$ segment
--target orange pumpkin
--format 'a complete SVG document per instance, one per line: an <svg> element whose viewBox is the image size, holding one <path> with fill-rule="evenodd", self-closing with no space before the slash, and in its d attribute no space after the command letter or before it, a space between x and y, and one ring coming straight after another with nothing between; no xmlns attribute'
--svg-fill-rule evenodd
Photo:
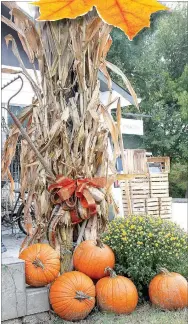
<svg viewBox="0 0 188 324"><path fill-rule="evenodd" d="M155 305L163 309L168 309L168 310L184 308L184 307L188 306L188 283L186 279L181 275L177 273L171 272L169 272L165 269L161 269L162 272L154 277L151 281L149 285L149 294L151 302Z"/></svg>
<svg viewBox="0 0 188 324"><path fill-rule="evenodd" d="M99 279L105 276L105 268L109 266L109 267L113 268L115 264L115 258L114 254L112 250L108 245L102 244L100 240L95 241L91 240L87 240L83 242L76 248L76 249L73 256L73 261L75 269L79 271L84 273L93 279Z"/></svg>
<svg viewBox="0 0 188 324"><path fill-rule="evenodd" d="M52 285L50 291L50 302L55 312L61 317L65 320L75 321L83 319L89 314L94 307L95 303L95 287L92 281L89 277L82 273L77 271L71 271L64 274L58 277Z"/></svg>
<svg viewBox="0 0 188 324"><path fill-rule="evenodd" d="M25 269L26 283L31 286L38 287L44 286L54 281L58 275L60 270L60 258L57 252L51 247L47 244L39 244L39 243L30 246L21 252L19 258L25 260Z"/></svg>
<svg viewBox="0 0 188 324"><path fill-rule="evenodd" d="M122 276L117 275L112 269L108 268L105 271L110 273L110 277L106 277L99 280L96 285L96 290L97 302L100 309L105 311L112 312L119 314L128 314L134 311L137 305L138 301L138 295L137 290L135 286L131 280Z"/></svg>

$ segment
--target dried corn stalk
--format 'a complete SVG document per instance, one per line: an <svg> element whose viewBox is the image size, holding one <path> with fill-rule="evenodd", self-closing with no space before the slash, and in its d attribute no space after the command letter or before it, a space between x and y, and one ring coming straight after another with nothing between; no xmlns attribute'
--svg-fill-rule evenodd
<svg viewBox="0 0 188 324"><path fill-rule="evenodd" d="M106 66L105 58L112 42L109 34L112 28L104 23L93 10L85 16L72 20L63 20L52 22L42 22L35 26L25 14L12 3L12 14L14 18L14 26L6 20L3 21L16 30L31 63L37 58L42 81L38 80L34 65L33 66L36 78L34 81L26 70L22 61L15 41L11 35L6 36L7 45L11 40L13 53L17 58L23 73L30 82L36 97L29 115L27 131L36 148L35 154L24 137L22 141L21 162L21 186L22 196L28 190L28 196L25 208L25 215L33 200L37 211L37 229L31 229L28 223L28 233L30 237L24 240L22 247L41 239L46 235L51 245L61 253L62 261L62 271L69 270L71 265L70 260L73 248L73 240L81 241L82 237L95 239L105 228L108 220L108 193L105 188L94 190L90 189L92 195L99 198L97 202L97 214L81 225L71 225L70 212L58 205L54 206L51 201L50 194L47 188L58 174L73 179L81 178L108 177L108 167L107 142L109 131L114 142L115 151L114 160L120 151L118 140L118 131L117 126L112 119L107 107L101 106L99 98L99 89L98 72L100 68L108 79L109 87L111 82ZM2 168L3 175L6 174L15 150L15 146L20 129L12 132L5 146ZM80 217L84 219L84 211L77 201L76 207ZM27 214L24 221L28 222ZM47 164L48 168L44 165L43 160ZM42 156L43 161L38 157Z"/></svg>

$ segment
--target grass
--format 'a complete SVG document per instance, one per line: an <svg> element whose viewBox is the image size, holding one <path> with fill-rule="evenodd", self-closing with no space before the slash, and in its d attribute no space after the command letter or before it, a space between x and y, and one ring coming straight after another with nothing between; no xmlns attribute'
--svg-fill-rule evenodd
<svg viewBox="0 0 188 324"><path fill-rule="evenodd" d="M85 320L77 322L68 322L63 320L58 317L54 318L53 324L73 324L77 323L82 324L115 324L113 323L122 324L187 324L188 311L187 309L174 311L163 311L150 306L149 304L145 304L145 305L137 307L137 308L132 314L128 315L123 315L119 316L114 314L101 313L96 310L91 313Z"/></svg>

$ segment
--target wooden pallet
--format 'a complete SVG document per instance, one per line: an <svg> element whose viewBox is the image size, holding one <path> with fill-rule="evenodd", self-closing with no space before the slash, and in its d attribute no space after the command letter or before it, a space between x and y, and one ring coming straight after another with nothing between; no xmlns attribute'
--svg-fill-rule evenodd
<svg viewBox="0 0 188 324"><path fill-rule="evenodd" d="M132 209L132 213L135 215L144 215L146 214L145 209L145 199L133 199L135 200L131 200ZM127 202L125 198L123 201L123 204L124 216L127 216L128 215L128 211Z"/></svg>
<svg viewBox="0 0 188 324"><path fill-rule="evenodd" d="M158 198L149 198L145 200L146 209L144 210L146 210L146 214L155 216L159 216L159 202Z"/></svg>
<svg viewBox="0 0 188 324"><path fill-rule="evenodd" d="M149 178L150 192L150 197L152 198L156 198L169 197L169 186L168 177L168 173L163 173L157 174L157 173L155 174L150 174Z"/></svg>
<svg viewBox="0 0 188 324"><path fill-rule="evenodd" d="M157 198L137 199L132 199L131 201L132 209L132 213L135 215L150 215L155 217L159 216L164 219L170 219L172 215L172 199L171 197L163 198L165 197L161 198ZM123 204L124 216L128 216L128 212L127 201L125 196L123 196Z"/></svg>
<svg viewBox="0 0 188 324"><path fill-rule="evenodd" d="M141 199L145 198L145 199L149 197L149 179L146 177L142 177L144 178L136 178L130 181L129 180L130 195L131 199Z"/></svg>
<svg viewBox="0 0 188 324"><path fill-rule="evenodd" d="M131 180L129 180L129 191L131 200L134 199L145 199L149 197L150 190L149 189L149 181L148 177L142 176L144 177L137 177ZM122 191L122 195L125 196L126 196L125 189L125 182L123 181L122 180L120 184Z"/></svg>
<svg viewBox="0 0 188 324"><path fill-rule="evenodd" d="M161 218L167 218L167 219L171 218L172 214L172 198L170 197L166 197L168 198L159 198L159 209Z"/></svg>
<svg viewBox="0 0 188 324"><path fill-rule="evenodd" d="M143 174L148 172L147 161L146 155L146 151L142 149L126 149L124 150L125 164L125 168L128 174Z"/></svg>
<svg viewBox="0 0 188 324"><path fill-rule="evenodd" d="M172 198L169 198L169 192L168 173L164 172L159 174L158 173L154 173L147 176L141 176L128 180L128 185L131 204L132 209L132 213L136 215L142 214L146 214L154 216L160 216L163 218L171 218L172 210ZM124 213L125 217L128 213L128 207L125 186L125 180L120 181L120 185L122 192L123 203Z"/></svg>
<svg viewBox="0 0 188 324"><path fill-rule="evenodd" d="M162 172L166 172L164 173L168 172L166 173L170 172L170 158L168 157L148 157L147 160L148 163L160 163L161 165Z"/></svg>
<svg viewBox="0 0 188 324"><path fill-rule="evenodd" d="M128 181L129 183L129 189L130 197L131 199L158 198L169 197L169 188L168 177L168 173L154 173L156 174L151 174L148 176L136 177L133 179ZM121 181L120 183L122 191L122 194L125 195L125 181Z"/></svg>

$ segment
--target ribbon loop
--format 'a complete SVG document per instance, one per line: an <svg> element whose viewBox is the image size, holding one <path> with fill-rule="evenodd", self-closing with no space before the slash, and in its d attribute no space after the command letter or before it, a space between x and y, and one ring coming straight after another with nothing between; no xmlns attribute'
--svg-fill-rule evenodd
<svg viewBox="0 0 188 324"><path fill-rule="evenodd" d="M61 175L56 177L56 182L48 187L48 189L51 194L51 200L53 204L57 204L64 203L65 210L69 210L70 212L72 224L74 224L79 222L83 220L78 216L78 212L77 199L79 199L81 206L87 210L87 219L97 214L97 206L96 201L92 195L88 188L103 188L109 184L104 177L90 178L78 179L74 180L74 179L67 178ZM113 183L114 179L110 182Z"/></svg>

